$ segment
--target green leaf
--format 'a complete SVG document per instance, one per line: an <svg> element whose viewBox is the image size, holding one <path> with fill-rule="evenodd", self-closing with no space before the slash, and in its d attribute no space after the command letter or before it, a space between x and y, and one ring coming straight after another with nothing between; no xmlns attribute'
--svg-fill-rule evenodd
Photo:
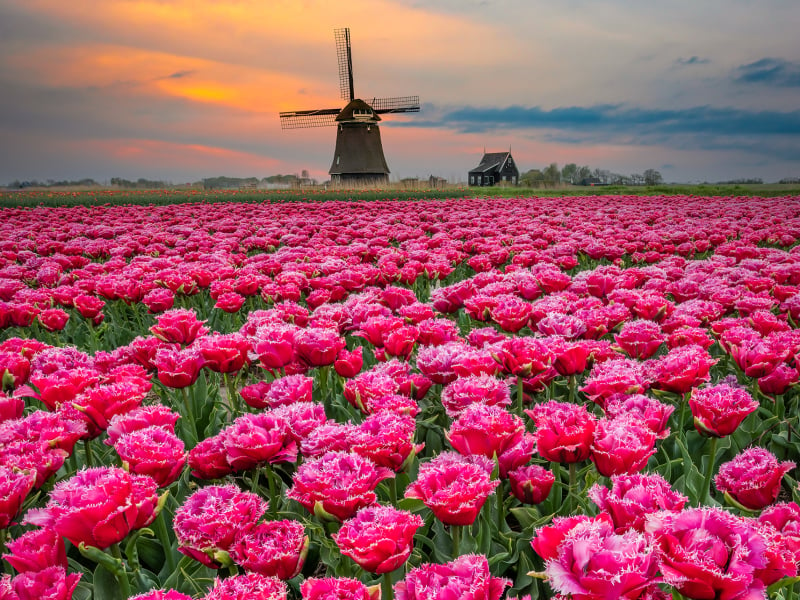
<svg viewBox="0 0 800 600"><path fill-rule="evenodd" d="M137 542L137 548L141 563L147 567L155 570L160 568L165 564L164 550L161 545L157 540L148 538L140 537Z"/></svg>
<svg viewBox="0 0 800 600"><path fill-rule="evenodd" d="M769 596L770 596L782 588L790 586L796 583L800 582L800 576L796 576L794 577L785 577L770 585L767 590Z"/></svg>
<svg viewBox="0 0 800 600"><path fill-rule="evenodd" d="M683 476L677 480L683 482L683 492L688 496L690 504L696 504L703 487L704 480L703 476L698 470L686 446L680 436L676 436L675 441L679 448L683 462Z"/></svg>
<svg viewBox="0 0 800 600"><path fill-rule="evenodd" d="M398 509L405 510L411 512L420 512L426 508L426 507L423 501L418 499L412 498L405 498L398 500L397 505Z"/></svg>
<svg viewBox="0 0 800 600"><path fill-rule="evenodd" d="M94 600L124 600L121 588L115 576L102 565L98 565L94 572L93 578Z"/></svg>
<svg viewBox="0 0 800 600"><path fill-rule="evenodd" d="M134 583L137 589L138 593L144 593L160 587L160 583L158 577L153 573L144 569L140 569L133 575Z"/></svg>
<svg viewBox="0 0 800 600"><path fill-rule="evenodd" d="M494 573L495 567L499 564L503 564L504 561L512 555L506 551L501 553L492 555L489 559L489 565L492 569ZM513 563L507 563L508 566ZM502 572L499 573L502 574Z"/></svg>
<svg viewBox="0 0 800 600"><path fill-rule="evenodd" d="M435 562L445 563L451 560L452 547L451 542L450 535L445 531L444 526L438 519L434 519L431 528L431 533L433 540L433 553Z"/></svg>
<svg viewBox="0 0 800 600"><path fill-rule="evenodd" d="M80 581L74 591L72 596L72 600L92 600L92 587L88 582Z"/></svg>
<svg viewBox="0 0 800 600"><path fill-rule="evenodd" d="M515 517L522 527L523 529L527 530L539 527L551 521L555 514L546 515L542 516L535 507L527 506L522 506L513 508L508 511Z"/></svg>

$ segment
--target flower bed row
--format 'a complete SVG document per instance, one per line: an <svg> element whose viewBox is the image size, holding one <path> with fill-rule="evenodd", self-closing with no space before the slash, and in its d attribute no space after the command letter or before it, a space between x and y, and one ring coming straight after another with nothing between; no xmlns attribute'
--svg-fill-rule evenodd
<svg viewBox="0 0 800 600"><path fill-rule="evenodd" d="M795 469L800 445L797 396L800 304L799 199L602 197L573 199L523 198L310 205L231 204L4 210L0 246L0 537L5 548L0 598L393 598L667 598L790 598L795 591L800 550L800 510Z"/></svg>

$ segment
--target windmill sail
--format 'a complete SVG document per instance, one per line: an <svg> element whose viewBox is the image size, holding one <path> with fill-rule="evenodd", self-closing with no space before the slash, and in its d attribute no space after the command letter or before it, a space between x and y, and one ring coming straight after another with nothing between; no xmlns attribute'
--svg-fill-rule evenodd
<svg viewBox="0 0 800 600"><path fill-rule="evenodd" d="M355 98L352 68L352 60L349 28L334 29L339 70L340 90L341 99L351 101Z"/></svg>
<svg viewBox="0 0 800 600"><path fill-rule="evenodd" d="M391 113L414 112L419 112L420 108L419 100L419 96L406 96L402 97L398 97L374 99L369 103L375 112L379 114Z"/></svg>
<svg viewBox="0 0 800 600"><path fill-rule="evenodd" d="M282 129L293 129L317 127L332 126L336 124L336 116L340 113L341 109L338 108L334 109L324 109L293 111L283 112L279 113L280 121Z"/></svg>

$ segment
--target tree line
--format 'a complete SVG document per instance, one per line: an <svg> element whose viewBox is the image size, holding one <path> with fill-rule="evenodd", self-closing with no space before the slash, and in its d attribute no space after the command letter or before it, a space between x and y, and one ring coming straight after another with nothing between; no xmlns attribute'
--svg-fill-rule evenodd
<svg viewBox="0 0 800 600"><path fill-rule="evenodd" d="M654 169L647 169L641 174L622 175L598 168L592 169L586 165L580 166L575 163L566 164L560 170L557 163L552 163L542 169L532 169L520 175L520 183L527 187L554 187L560 184L583 185L657 185L663 183L663 178L660 172Z"/></svg>

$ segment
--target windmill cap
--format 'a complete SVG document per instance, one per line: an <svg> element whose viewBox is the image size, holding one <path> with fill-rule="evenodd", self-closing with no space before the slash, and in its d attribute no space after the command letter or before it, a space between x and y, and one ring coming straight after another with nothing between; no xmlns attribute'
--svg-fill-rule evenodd
<svg viewBox="0 0 800 600"><path fill-rule="evenodd" d="M367 103L360 99L354 99L347 104L336 117L335 121L380 121L381 119Z"/></svg>

